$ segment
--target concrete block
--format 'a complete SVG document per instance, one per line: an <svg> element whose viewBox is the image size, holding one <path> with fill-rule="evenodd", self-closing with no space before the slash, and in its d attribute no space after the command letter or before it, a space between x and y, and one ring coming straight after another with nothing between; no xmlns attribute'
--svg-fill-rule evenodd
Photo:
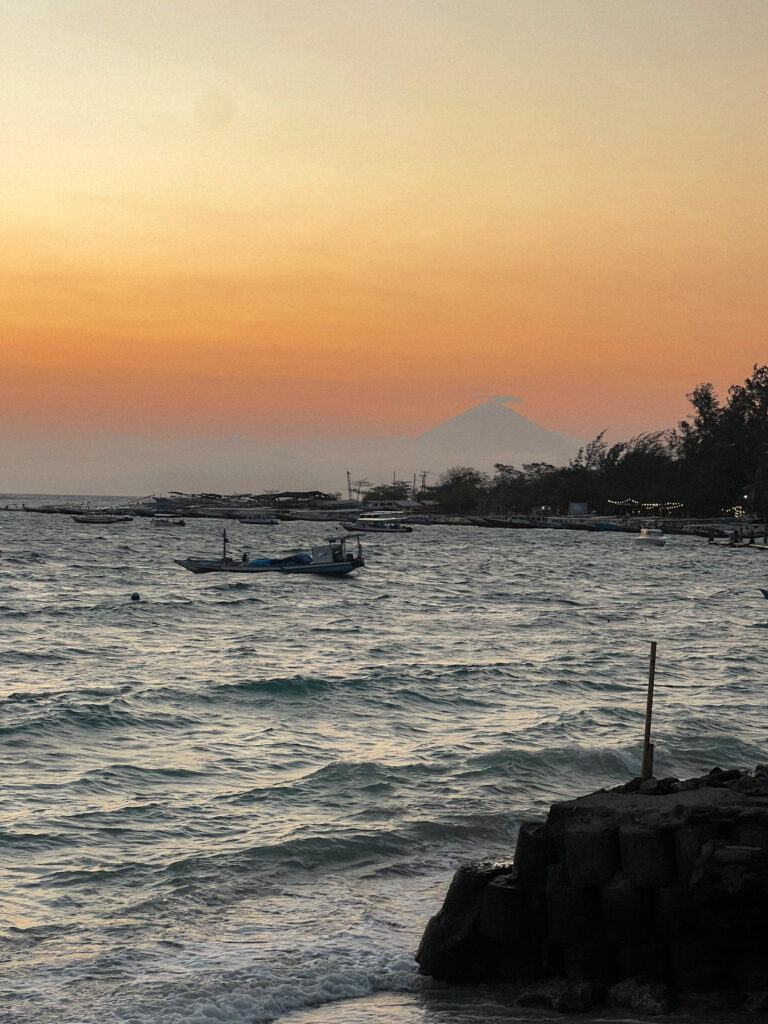
<svg viewBox="0 0 768 1024"><path fill-rule="evenodd" d="M693 926L687 900L683 890L678 886L661 887L651 891L653 927L656 934L662 941L668 941L681 936Z"/></svg>
<svg viewBox="0 0 768 1024"><path fill-rule="evenodd" d="M721 951L701 939L685 939L672 942L669 947L672 981L675 988L682 992L696 992L713 991L725 987L729 980L730 973L727 958Z"/></svg>
<svg viewBox="0 0 768 1024"><path fill-rule="evenodd" d="M540 899L536 901L536 891L522 886L513 876L501 876L488 884L483 891L478 926L482 934L501 941L514 943L529 942L542 935L543 914Z"/></svg>
<svg viewBox="0 0 768 1024"><path fill-rule="evenodd" d="M563 885L548 885L546 891L547 919L548 938L555 943L571 944L597 940L600 936L601 925L600 913L599 890Z"/></svg>
<svg viewBox="0 0 768 1024"><path fill-rule="evenodd" d="M667 955L664 945L659 942L647 942L645 943L632 943L619 946L617 952L617 964L618 976L623 979L637 977L641 977L654 981L666 981L670 973Z"/></svg>
<svg viewBox="0 0 768 1024"><path fill-rule="evenodd" d="M530 886L543 886L546 882L548 866L558 861L558 852L553 840L547 833L543 824L535 822L526 822L520 827L514 857L515 872L520 882Z"/></svg>
<svg viewBox="0 0 768 1024"><path fill-rule="evenodd" d="M463 865L456 870L449 886L443 905L443 910L449 914L467 912L479 900L485 887L495 878L501 875L511 873L512 869L511 865L501 865L493 863L482 862Z"/></svg>
<svg viewBox="0 0 768 1024"><path fill-rule="evenodd" d="M604 984L615 976L615 964L613 948L607 943L600 941L570 944L563 947L563 967L566 980L571 982L586 981Z"/></svg>
<svg viewBox="0 0 768 1024"><path fill-rule="evenodd" d="M750 823L738 825L734 831L734 842L738 845L756 847L764 851L768 855L768 827L757 823Z"/></svg>
<svg viewBox="0 0 768 1024"><path fill-rule="evenodd" d="M601 896L602 915L604 934L607 940L621 944L632 944L648 941L652 938L653 928L651 890L643 889L633 886L625 876L617 874L610 884L603 888Z"/></svg>
<svg viewBox="0 0 768 1024"><path fill-rule="evenodd" d="M504 983L540 981L545 975L545 959L543 945L537 941L530 941L524 945L517 942L509 943L496 940L492 943L487 964L487 977Z"/></svg>
<svg viewBox="0 0 768 1024"><path fill-rule="evenodd" d="M687 883L699 861L702 845L707 837L705 831L701 828L690 826L684 826L674 831L674 847L677 877L683 882Z"/></svg>
<svg viewBox="0 0 768 1024"><path fill-rule="evenodd" d="M676 876L675 856L673 835L668 830L638 825L622 826L619 831L621 862L621 870L635 886L643 888L657 888L671 884Z"/></svg>
<svg viewBox="0 0 768 1024"><path fill-rule="evenodd" d="M563 836L566 868L570 883L579 887L599 887L610 881L618 869L619 861L618 832L614 828L602 826L586 828L568 829Z"/></svg>

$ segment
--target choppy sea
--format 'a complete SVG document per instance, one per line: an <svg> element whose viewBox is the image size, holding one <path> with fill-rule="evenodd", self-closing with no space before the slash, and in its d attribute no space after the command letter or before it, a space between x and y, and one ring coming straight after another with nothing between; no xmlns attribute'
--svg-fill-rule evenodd
<svg viewBox="0 0 768 1024"><path fill-rule="evenodd" d="M520 821L545 813L552 801L619 784L639 772L650 640L658 641L655 718L656 774L686 777L715 766L744 766L768 760L765 682L768 678L768 554L673 536L664 548L643 549L631 535L417 526L411 535L364 538L367 566L349 578L193 576L172 559L219 551L220 523L189 519L185 528L159 527L144 519L113 526L80 526L67 516L0 511L0 1020L22 1024L330 1024L444 1024L523 1019L494 989L452 991L418 975L413 955L428 917L438 909L455 866L484 856L510 858ZM268 556L328 536L327 524L228 525L232 546Z"/></svg>

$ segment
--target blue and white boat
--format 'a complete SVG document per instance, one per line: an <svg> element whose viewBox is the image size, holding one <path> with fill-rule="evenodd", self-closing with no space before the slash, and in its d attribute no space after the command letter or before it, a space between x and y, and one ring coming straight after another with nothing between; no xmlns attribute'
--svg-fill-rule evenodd
<svg viewBox="0 0 768 1024"><path fill-rule="evenodd" d="M359 538L328 538L325 543L313 546L308 550L296 551L284 556L272 557L252 557L245 551L239 560L228 555L228 537L224 529L222 557L213 559L191 558L173 560L178 564L196 574L216 572L250 573L279 572L285 574L304 574L334 576L346 575L365 564Z"/></svg>

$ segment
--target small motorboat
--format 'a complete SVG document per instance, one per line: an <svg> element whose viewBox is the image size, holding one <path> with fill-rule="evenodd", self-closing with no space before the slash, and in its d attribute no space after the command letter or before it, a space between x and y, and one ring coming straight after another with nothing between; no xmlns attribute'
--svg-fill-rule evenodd
<svg viewBox="0 0 768 1024"><path fill-rule="evenodd" d="M178 526L185 527L186 523L185 519L166 515L154 515L152 519L153 525L164 526Z"/></svg>
<svg viewBox="0 0 768 1024"><path fill-rule="evenodd" d="M347 530L353 532L405 533L413 533L413 528L405 523L400 517L391 513L365 513L349 523L345 521L341 523L342 527Z"/></svg>
<svg viewBox="0 0 768 1024"><path fill-rule="evenodd" d="M346 575L365 564L359 538L328 538L325 543L313 546L308 550L296 551L284 556L251 558L246 551L239 560L229 556L227 533L223 530L223 551L221 557L212 559L190 558L173 560L178 564L196 574L216 572L253 573L279 572L285 574L305 574L339 576Z"/></svg>
<svg viewBox="0 0 768 1024"><path fill-rule="evenodd" d="M133 516L129 515L93 513L89 513L79 515L71 516L74 521L81 524L111 524L129 522L133 520Z"/></svg>
<svg viewBox="0 0 768 1024"><path fill-rule="evenodd" d="M636 542L645 546L664 546L666 543L666 538L661 530L656 528L641 528L639 535L635 539Z"/></svg>

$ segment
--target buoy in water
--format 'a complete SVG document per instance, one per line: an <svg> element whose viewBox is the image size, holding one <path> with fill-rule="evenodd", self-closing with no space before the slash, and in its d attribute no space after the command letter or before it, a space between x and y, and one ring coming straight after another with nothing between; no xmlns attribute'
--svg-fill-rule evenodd
<svg viewBox="0 0 768 1024"><path fill-rule="evenodd" d="M140 595L138 592L134 592L133 594L132 592L130 599L133 601L139 601L140 599Z"/></svg>

